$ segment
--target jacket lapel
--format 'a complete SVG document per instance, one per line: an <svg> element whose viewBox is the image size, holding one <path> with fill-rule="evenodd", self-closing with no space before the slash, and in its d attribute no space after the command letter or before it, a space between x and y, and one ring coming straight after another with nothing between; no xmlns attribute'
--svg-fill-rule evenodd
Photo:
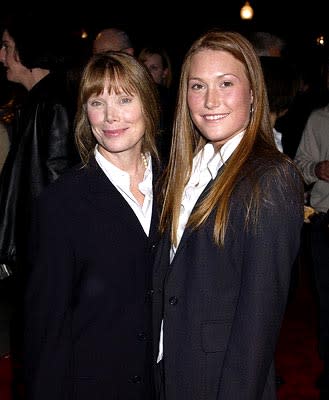
<svg viewBox="0 0 329 400"><path fill-rule="evenodd" d="M96 208L102 210L105 214L109 214L116 218L122 218L122 224L129 223L129 226L135 226L138 231L147 237L134 212L126 201L118 191L100 167L93 157L86 168L86 177L87 189L85 193L85 199Z"/></svg>
<svg viewBox="0 0 329 400"><path fill-rule="evenodd" d="M223 165L218 171L218 172L215 179L211 179L210 181L204 190L199 197L191 213L192 214L194 210L206 196L216 181L223 172L225 167L225 165ZM191 234L192 234L193 230L188 227L186 227L184 231L180 242L177 249L173 261L172 259L172 263L174 263L175 259L185 246L186 243Z"/></svg>

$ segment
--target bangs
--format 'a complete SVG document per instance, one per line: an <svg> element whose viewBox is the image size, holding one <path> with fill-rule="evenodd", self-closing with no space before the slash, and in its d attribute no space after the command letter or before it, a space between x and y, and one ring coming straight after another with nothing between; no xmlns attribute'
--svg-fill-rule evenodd
<svg viewBox="0 0 329 400"><path fill-rule="evenodd" d="M84 90L82 94L84 104L92 95L100 95L104 90L107 90L109 94L113 93L118 94L123 93L127 95L132 96L138 92L136 84L130 76L129 72L125 71L123 67L117 64L116 65L110 64L112 65L103 65L98 68L94 69L90 75L86 74L85 79Z"/></svg>

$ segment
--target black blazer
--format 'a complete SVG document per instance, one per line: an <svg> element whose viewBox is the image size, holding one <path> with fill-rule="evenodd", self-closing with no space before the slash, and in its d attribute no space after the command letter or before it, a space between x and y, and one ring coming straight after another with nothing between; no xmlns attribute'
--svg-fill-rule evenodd
<svg viewBox="0 0 329 400"><path fill-rule="evenodd" d="M153 283L154 287L154 364L158 353L160 326L163 317L164 323L164 363L166 400L276 400L274 358L276 345L285 308L289 286L291 268L299 249L300 233L303 222L303 187L301 178L293 167L281 162L271 166L261 162L259 166L255 165L254 172L258 177L261 196L261 204L257 229L245 229L244 223L246 212L245 201L250 191L250 182L245 178L237 184L231 205L229 222L224 247L218 247L213 240L214 211L206 223L196 230L185 229L173 261L169 265L169 253L170 245L168 232L160 242L155 259Z"/></svg>
<svg viewBox="0 0 329 400"><path fill-rule="evenodd" d="M94 160L88 168L76 167L61 177L44 191L38 199L31 236L30 257L31 268L25 296L25 373L28 400L83 400L98 399L143 400L151 398L152 384L149 371L151 348L150 317L151 305L148 300L151 266L151 254L157 231L158 217L155 198L149 239L131 208Z"/></svg>

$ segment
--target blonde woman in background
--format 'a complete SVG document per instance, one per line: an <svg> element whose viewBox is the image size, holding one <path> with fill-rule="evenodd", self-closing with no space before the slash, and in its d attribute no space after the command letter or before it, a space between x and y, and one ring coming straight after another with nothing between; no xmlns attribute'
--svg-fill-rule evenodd
<svg viewBox="0 0 329 400"><path fill-rule="evenodd" d="M170 59L168 54L164 48L160 47L153 47L145 47L139 52L138 59L145 64L152 76L154 80L157 84L162 85L167 88L170 88L172 83L172 68Z"/></svg>
<svg viewBox="0 0 329 400"><path fill-rule="evenodd" d="M138 60L142 62L146 66L158 88L161 108L161 119L160 124L161 134L158 140L158 148L164 164L167 164L170 155L171 137L173 114L175 100L175 96L172 87L172 83L173 77L171 60L167 52L163 47L157 46L143 47L138 56Z"/></svg>

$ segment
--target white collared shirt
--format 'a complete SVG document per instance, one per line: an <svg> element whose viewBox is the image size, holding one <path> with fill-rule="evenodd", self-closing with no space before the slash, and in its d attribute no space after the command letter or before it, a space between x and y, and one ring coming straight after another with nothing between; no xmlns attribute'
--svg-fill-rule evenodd
<svg viewBox="0 0 329 400"><path fill-rule="evenodd" d="M282 139L282 133L278 131L274 128L273 129L273 133L275 142L277 149L281 152L283 152Z"/></svg>
<svg viewBox="0 0 329 400"><path fill-rule="evenodd" d="M215 152L213 145L211 143L207 143L193 159L192 171L191 176L184 190L182 198L180 215L177 233L177 246L179 243L185 229L186 224L193 209L198 199L211 179L215 179L217 175L218 171L231 155L242 139L244 131L235 136L224 144L218 152ZM170 257L171 262L178 248L172 245Z"/></svg>
<svg viewBox="0 0 329 400"><path fill-rule="evenodd" d="M244 130L229 140L222 146L218 152L215 152L213 145L211 143L207 143L193 159L192 171L191 176L184 190L182 198L180 214L177 232L177 248L173 244L170 251L170 263L173 259L185 229L185 227L192 211L198 199L205 188L211 180L216 178L218 171L226 161L227 161L239 144L245 132ZM158 363L163 357L163 321L162 319L159 344L159 351L157 361Z"/></svg>
<svg viewBox="0 0 329 400"><path fill-rule="evenodd" d="M127 202L136 215L147 236L149 235L152 214L153 198L153 192L152 181L153 177L152 170L152 162L150 154L145 154L148 164L144 174L144 180L138 185L139 189L144 196L143 206L141 206L130 191L130 177L128 173L118 168L104 157L98 150L98 145L96 145L94 153L96 161L111 182L116 188Z"/></svg>

